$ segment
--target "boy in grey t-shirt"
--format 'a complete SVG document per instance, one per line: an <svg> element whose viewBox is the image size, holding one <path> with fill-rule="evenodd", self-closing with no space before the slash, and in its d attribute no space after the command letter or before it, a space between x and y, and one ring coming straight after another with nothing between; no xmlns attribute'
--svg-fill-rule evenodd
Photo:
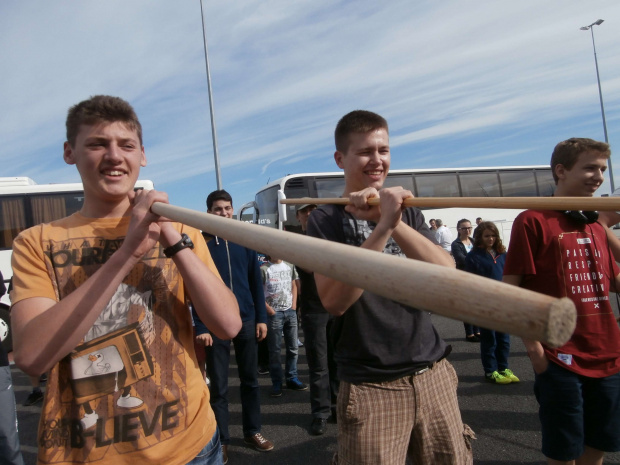
<svg viewBox="0 0 620 465"><path fill-rule="evenodd" d="M271 397L280 397L282 393L283 376L281 358L281 349L282 339L284 335L286 351L285 369L286 387L293 390L303 391L309 388L298 379L297 370L298 346L298 329L296 308L297 294L297 286L295 282L298 278L294 265L272 257L261 269L268 316L268 326L269 368L272 381L272 389L270 393Z"/></svg>

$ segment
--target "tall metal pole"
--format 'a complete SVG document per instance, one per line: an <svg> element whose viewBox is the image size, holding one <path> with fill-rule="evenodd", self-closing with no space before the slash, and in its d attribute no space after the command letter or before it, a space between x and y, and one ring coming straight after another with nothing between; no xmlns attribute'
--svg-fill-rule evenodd
<svg viewBox="0 0 620 465"><path fill-rule="evenodd" d="M601 87L599 71L596 52L595 43L593 32L593 26L602 24L603 20L600 19L595 22L587 26L582 27L581 30L590 30L592 39L596 71L599 95L601 110L603 125L605 141L607 144L609 143L606 122L603 99ZM615 189L615 185L612 166L611 157L608 161L610 183L612 194Z"/></svg>
<svg viewBox="0 0 620 465"><path fill-rule="evenodd" d="M209 69L208 50L205 21L204 16L203 1L200 0L204 47L208 91L210 114L211 120L212 136L214 155L217 190L222 190L222 185L217 140L212 91L210 73Z"/></svg>

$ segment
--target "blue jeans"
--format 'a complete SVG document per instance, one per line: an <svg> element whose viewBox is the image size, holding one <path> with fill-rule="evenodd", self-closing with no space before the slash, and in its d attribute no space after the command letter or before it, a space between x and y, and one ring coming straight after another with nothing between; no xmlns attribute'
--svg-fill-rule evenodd
<svg viewBox="0 0 620 465"><path fill-rule="evenodd" d="M485 374L491 373L495 371L502 371L508 368L508 358L510 350L510 335L487 329L481 328L481 339L480 344L482 365L484 369Z"/></svg>
<svg viewBox="0 0 620 465"><path fill-rule="evenodd" d="M272 384L282 384L283 380L281 357L282 334L284 331L285 348L286 346L285 374L286 382L298 377L297 370L298 348L298 331L296 310L289 309L284 311L277 311L275 315L269 316L268 340L269 350L269 365Z"/></svg>
<svg viewBox="0 0 620 465"><path fill-rule="evenodd" d="M217 428L210 441L197 455L194 459L187 463L187 465L223 465L223 459L219 437L219 432Z"/></svg>
<svg viewBox="0 0 620 465"><path fill-rule="evenodd" d="M257 377L257 344L255 319L242 322L242 328L233 341L240 382L240 393L242 410L243 436L252 436L261 431L260 396L259 384ZM222 340L213 335L213 343L212 347L206 347L207 359L207 370L210 381L210 402L217 421L221 443L225 445L230 444L228 398L228 382L231 340Z"/></svg>

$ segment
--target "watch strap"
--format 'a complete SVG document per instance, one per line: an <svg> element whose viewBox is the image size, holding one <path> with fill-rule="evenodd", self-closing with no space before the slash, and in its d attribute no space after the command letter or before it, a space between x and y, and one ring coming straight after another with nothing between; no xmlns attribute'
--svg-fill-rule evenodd
<svg viewBox="0 0 620 465"><path fill-rule="evenodd" d="M181 235L181 240L175 244L164 249L163 252L166 257L169 258L173 257L175 254L186 248L194 249L194 245L192 241L187 234L183 233Z"/></svg>

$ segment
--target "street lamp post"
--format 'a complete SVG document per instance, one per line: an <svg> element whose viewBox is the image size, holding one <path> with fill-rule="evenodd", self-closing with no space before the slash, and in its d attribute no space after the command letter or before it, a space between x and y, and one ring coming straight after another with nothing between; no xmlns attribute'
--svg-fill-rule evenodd
<svg viewBox="0 0 620 465"><path fill-rule="evenodd" d="M211 120L212 136L214 155L216 181L217 189L222 190L222 185L217 140L213 101L208 56L208 50L203 5L202 0L200 0L202 25L203 31L203 37L207 80L209 104Z"/></svg>
<svg viewBox="0 0 620 465"><path fill-rule="evenodd" d="M593 32L593 25L601 25L605 20L599 19L588 26L581 27L580 30L590 30L592 38L597 79L599 95L601 110L603 125L605 141L608 145L609 144L606 122L603 100L598 65L595 44ZM612 194L615 189L615 185L614 181L611 157L608 162L610 182Z"/></svg>

